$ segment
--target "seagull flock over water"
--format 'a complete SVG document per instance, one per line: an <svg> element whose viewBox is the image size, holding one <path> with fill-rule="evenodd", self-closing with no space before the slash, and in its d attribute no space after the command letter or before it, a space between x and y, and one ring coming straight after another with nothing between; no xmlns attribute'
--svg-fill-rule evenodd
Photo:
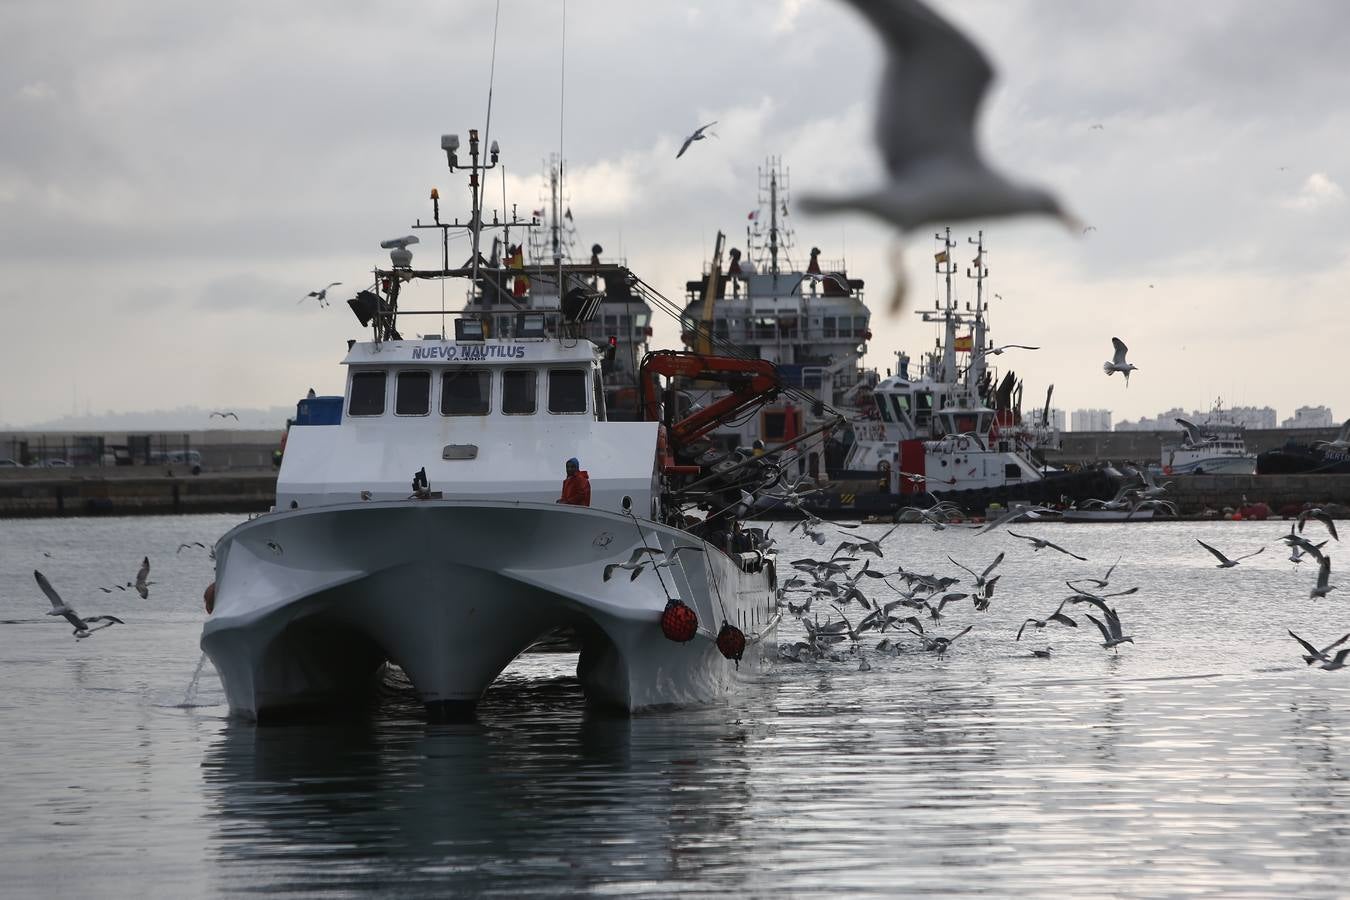
<svg viewBox="0 0 1350 900"><path fill-rule="evenodd" d="M793 496L795 510L804 517L788 530L801 530L819 545L829 544L828 531L838 528L838 540L828 558L806 557L789 561L796 573L782 581L777 589L780 611L799 620L805 632L804 639L779 645L779 659L790 662L857 660L860 671L873 668L868 656L904 654L905 634L914 635L920 650L944 657L975 625L951 632L941 624L952 614L947 609L969 599L975 614L989 610L1002 574L995 574L1007 555L1001 551L988 562L967 564L948 554L947 559L962 575L927 573L887 565L887 539L897 531L898 524L873 541L850 532L858 525L825 522L799 505L807 491L797 485L782 496ZM1028 632L1079 628L1080 615L1098 629L1102 648L1118 654L1123 645L1135 643L1135 637L1126 632L1115 602L1140 592L1137 586L1108 591L1120 558L1101 575L1071 578L1062 582L1070 593L1054 600L1053 611L1024 618L1011 640L1018 644ZM1304 511L1281 539L1291 548L1295 565L1308 557L1318 562L1317 580L1310 590L1310 599L1324 598L1338 587L1330 583L1331 559L1322 550L1328 541L1314 543L1303 533L1309 523L1321 523L1332 540L1339 540L1334 521L1324 509L1314 508ZM930 509L914 509L913 522L930 524L935 530L970 529L984 535L1022 517L1034 521L1044 508L1016 508L988 522L971 525L959 522L962 512L946 503ZM1349 649L1330 657L1329 653L1350 637L1346 636L1321 650L1289 631L1308 652L1305 661L1331 671L1344 667ZM1004 529L1010 536L1026 543L1033 553L1050 549L1067 558L1087 563L1087 558L1047 539ZM1158 498L1167 487L1150 482L1123 489L1127 503L1166 503ZM1202 540L1197 542L1219 562L1217 568L1228 569L1264 551L1265 547L1231 557ZM1031 656L1049 660L1055 647L1031 649ZM869 647L865 636L874 633L881 638ZM857 604L856 625L847 610Z"/></svg>

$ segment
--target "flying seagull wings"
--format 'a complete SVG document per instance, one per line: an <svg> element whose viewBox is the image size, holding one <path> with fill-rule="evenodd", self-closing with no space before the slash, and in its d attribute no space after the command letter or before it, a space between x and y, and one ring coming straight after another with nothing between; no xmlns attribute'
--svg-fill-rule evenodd
<svg viewBox="0 0 1350 900"><path fill-rule="evenodd" d="M1207 544L1197 538L1198 543L1218 559L1222 565L1232 565L1233 561L1228 558L1220 551L1212 546Z"/></svg>
<svg viewBox="0 0 1350 900"><path fill-rule="evenodd" d="M1103 636L1104 642L1109 643L1113 641L1113 636L1105 623L1099 620L1091 614L1087 612L1086 617L1096 625Z"/></svg>
<svg viewBox="0 0 1350 900"><path fill-rule="evenodd" d="M1114 353L1112 361L1113 365L1122 366L1126 364L1126 356L1128 349L1124 342L1117 337L1113 337L1112 341L1114 348Z"/></svg>
<svg viewBox="0 0 1350 900"><path fill-rule="evenodd" d="M887 61L879 91L876 139L892 177L926 163L956 158L978 163L979 156L975 141L975 119L995 72L983 52L967 37L919 0L849 0L881 36L887 51Z"/></svg>

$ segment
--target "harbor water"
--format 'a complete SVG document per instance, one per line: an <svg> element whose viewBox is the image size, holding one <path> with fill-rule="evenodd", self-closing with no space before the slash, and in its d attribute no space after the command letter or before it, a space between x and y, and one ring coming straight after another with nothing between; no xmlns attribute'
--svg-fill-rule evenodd
<svg viewBox="0 0 1350 900"><path fill-rule="evenodd" d="M841 643L838 661L776 661L726 704L621 718L585 710L570 654L525 655L490 689L473 723L427 725L407 683L391 675L374 706L341 719L259 727L229 719L218 680L197 647L212 564L203 550L241 517L208 516L0 521L0 862L6 897L379 896L633 895L816 896L920 894L1008 896L1344 896L1350 849L1350 673L1305 666L1289 628L1321 647L1350 630L1350 585L1321 601L1308 600L1315 564L1288 562L1281 522L1015 526L1090 558L1086 564L998 532L900 526L873 567L965 576L946 555L978 571L1006 551L989 611L956 601L929 630L946 635L974 626L940 659L907 633L865 634L861 656ZM1119 558L1109 590L1140 589L1112 601L1134 643L1107 652L1081 606L1069 610L1081 627L1054 625L1013 638L1025 618L1046 618L1067 594L1066 578L1100 575ZM38 568L79 612L126 620L78 642L33 583ZM776 523L782 579L792 558L829 555L835 539L821 548ZM1235 568L1219 570L1197 538L1233 555L1268 548ZM152 564L148 599L124 589L147 554ZM858 583L875 600L896 597L880 580ZM804 629L787 620L778 639L791 645ZM875 652L880 637L899 639L899 654ZM876 538L890 526L863 526L859 533ZM821 621L839 614L817 600Z"/></svg>

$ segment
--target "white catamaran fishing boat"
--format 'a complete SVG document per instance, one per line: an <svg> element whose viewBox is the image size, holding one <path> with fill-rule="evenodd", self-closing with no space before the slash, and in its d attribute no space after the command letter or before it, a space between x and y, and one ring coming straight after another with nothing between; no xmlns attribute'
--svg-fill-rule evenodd
<svg viewBox="0 0 1350 900"><path fill-rule="evenodd" d="M514 657L555 627L573 628L581 646L577 671L588 700L628 710L711 701L737 686L742 669L756 667L777 623L774 555L756 530L740 528L722 476L689 459L725 413L738 415L777 396L780 385L761 363L675 353L650 354L639 367L640 421L612 421L607 415L603 368L610 351L584 338L612 283L631 285L628 270L616 265L491 265L476 250L483 230L481 176L498 161L481 159L477 132L469 132L470 163L459 163L457 137L441 139L452 171L468 170L474 207L469 223L441 223L437 195L434 229L468 228L475 254L464 267L414 270L410 236L384 242L392 264L375 272L375 287L348 301L371 338L347 343L345 394L302 400L280 469L274 511L239 525L220 539L201 643L220 675L232 713L256 719L306 706L349 703L389 665L401 667L431 714L464 714ZM454 321L454 333L402 337L399 318L446 314L412 307L416 286L467 278L471 303ZM736 383L726 403L680 419L660 379L727 375ZM526 306L505 314L499 300L516 294L515 277L553 283L556 308ZM576 457L589 475L589 506L559 500L565 458ZM495 227L529 227L503 212ZM739 475L773 465L749 458Z"/></svg>

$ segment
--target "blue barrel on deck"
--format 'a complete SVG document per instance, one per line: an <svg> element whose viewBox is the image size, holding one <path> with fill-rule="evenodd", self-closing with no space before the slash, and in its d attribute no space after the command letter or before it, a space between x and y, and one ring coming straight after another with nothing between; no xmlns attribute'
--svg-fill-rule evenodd
<svg viewBox="0 0 1350 900"><path fill-rule="evenodd" d="M342 396L324 396L302 399L297 403L297 414L293 425L339 425L341 420L343 400Z"/></svg>

